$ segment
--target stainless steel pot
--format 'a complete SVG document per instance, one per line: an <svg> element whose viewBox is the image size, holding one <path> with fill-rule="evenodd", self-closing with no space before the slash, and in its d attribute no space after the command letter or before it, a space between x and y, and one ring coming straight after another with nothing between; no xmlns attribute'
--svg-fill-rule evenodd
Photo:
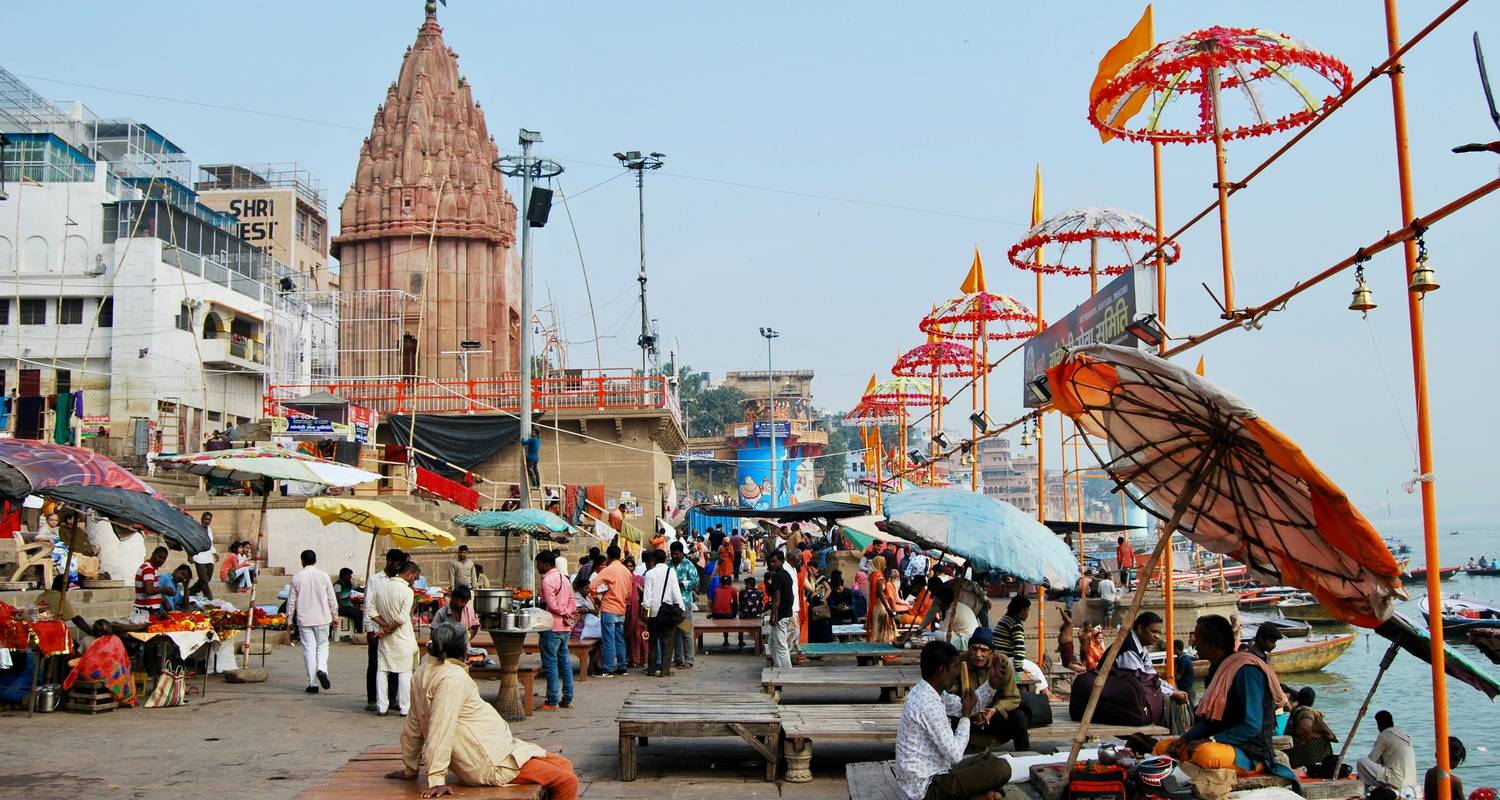
<svg viewBox="0 0 1500 800"><path fill-rule="evenodd" d="M62 694L61 686L57 684L46 684L38 687L27 695L26 702L33 711L40 713L47 713L56 711L60 705Z"/></svg>
<svg viewBox="0 0 1500 800"><path fill-rule="evenodd" d="M495 614L510 611L513 603L513 590L506 588L485 588L473 590L473 600L475 612L479 614Z"/></svg>
<svg viewBox="0 0 1500 800"><path fill-rule="evenodd" d="M520 630L530 630L534 622L534 615L531 608L520 608L515 612L517 627Z"/></svg>
<svg viewBox="0 0 1500 800"><path fill-rule="evenodd" d="M499 630L509 632L518 630L518 615L513 612L501 612L498 617L499 623Z"/></svg>

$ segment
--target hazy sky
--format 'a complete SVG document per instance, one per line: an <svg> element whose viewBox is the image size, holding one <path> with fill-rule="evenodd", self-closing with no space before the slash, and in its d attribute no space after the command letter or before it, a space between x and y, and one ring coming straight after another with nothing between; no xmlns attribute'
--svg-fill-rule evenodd
<svg viewBox="0 0 1500 800"><path fill-rule="evenodd" d="M1151 214L1150 147L1120 142L1103 145L1085 119L1087 90L1101 54L1133 25L1142 4L804 2L635 4L454 2L438 14L503 151L511 152L518 126L543 131L542 152L565 163L560 187L575 194L620 173L609 154L625 148L666 152L667 167L647 178L650 311L690 365L715 372L765 367L760 325L777 327L776 367L815 369L819 405L847 409L870 377L921 340L915 322L933 303L956 293L976 243L986 256L990 289L1033 300L1033 280L1005 265L1004 252L1027 227L1033 164L1043 169L1047 212L1103 204ZM92 15L89 4L27 4L9 22L4 65L49 98L79 98L100 114L145 120L185 147L196 161L299 161L322 178L333 210L349 187L360 142L422 19L422 1L265 2L254 4L137 2L128 14ZM1414 413L1400 251L1387 251L1368 266L1379 307L1366 321L1347 310L1352 274L1303 294L1257 332L1229 334L1202 348L1210 378L1239 394L1299 441L1380 527L1408 533L1420 507L1400 486L1413 475ZM1389 85L1381 78L1230 203L1240 304L1265 299L1399 225ZM1426 301L1439 493L1445 529L1495 525L1495 293L1500 202L1492 196L1427 235L1442 287ZM537 240L537 290L556 299L575 367L594 366L593 336L577 250L588 264L606 366L636 364L636 190L625 176L572 201L578 245L559 206ZM1408 56L1407 76L1417 207L1423 213L1496 176L1495 157L1450 154L1451 145L1496 138L1484 108L1468 37L1476 29L1491 38L1492 62L1500 63L1500 7L1476 1ZM1377 2L1158 2L1158 40L1213 24L1265 26L1344 59L1359 78L1385 56L1384 25ZM1218 317L1200 282L1219 290L1218 239L1212 217L1183 238L1184 260L1171 272L1169 310L1174 335L1208 329ZM1165 151L1168 229L1212 200L1212 148L1174 146ZM995 372L992 416L1008 420L1019 411L1019 370L1008 363ZM1045 313L1051 319L1083 299L1087 280L1048 280ZM1229 173L1240 177L1283 139L1232 143ZM1406 1L1403 29L1413 34L1447 3ZM303 121L127 95L116 90L300 117Z"/></svg>

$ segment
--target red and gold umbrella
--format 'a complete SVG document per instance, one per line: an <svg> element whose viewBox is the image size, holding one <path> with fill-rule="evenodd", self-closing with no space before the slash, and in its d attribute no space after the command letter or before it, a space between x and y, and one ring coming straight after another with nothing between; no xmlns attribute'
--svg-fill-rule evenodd
<svg viewBox="0 0 1500 800"><path fill-rule="evenodd" d="M1163 518L1181 518L1176 530L1206 549L1239 560L1264 581L1307 589L1337 619L1374 629L1393 615L1395 602L1405 598L1398 566L1376 530L1326 474L1320 471L1298 445L1235 397L1195 373L1137 349L1095 343L1075 350L1047 374L1053 404L1093 435L1108 441L1108 452L1096 455L1113 478L1134 488L1133 497L1149 511Z"/></svg>

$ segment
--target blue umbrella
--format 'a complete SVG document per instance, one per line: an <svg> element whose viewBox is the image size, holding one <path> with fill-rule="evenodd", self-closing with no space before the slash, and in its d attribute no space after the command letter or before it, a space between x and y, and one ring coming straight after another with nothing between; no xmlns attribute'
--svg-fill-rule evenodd
<svg viewBox="0 0 1500 800"><path fill-rule="evenodd" d="M905 491L888 496L884 502L887 532L918 544L966 558L976 571L996 571L1030 584L1044 584L1052 588L1068 588L1076 584L1080 576L1076 558L1068 546L1047 527L1010 504L963 489L945 488L925 488Z"/></svg>
<svg viewBox="0 0 1500 800"><path fill-rule="evenodd" d="M479 511L453 516L453 522L463 527L511 532L527 533L540 538L551 538L551 534L566 534L572 530L572 526L556 514L540 509L524 508L511 511Z"/></svg>

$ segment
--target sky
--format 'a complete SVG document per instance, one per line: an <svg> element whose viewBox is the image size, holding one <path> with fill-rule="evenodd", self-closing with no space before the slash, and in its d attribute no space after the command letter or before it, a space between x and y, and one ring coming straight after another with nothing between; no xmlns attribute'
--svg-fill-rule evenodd
<svg viewBox="0 0 1500 800"><path fill-rule="evenodd" d="M933 304L956 294L977 245L985 258L989 288L1034 303L1034 280L1005 264L1005 251L1028 227L1034 166L1042 167L1047 215L1075 207L1114 206L1150 216L1153 199L1149 145L1101 141L1086 120L1088 89L1101 55L1135 24L1139 3L852 2L786 3L527 4L454 0L438 17L503 152L513 152L519 126L544 133L539 152L566 166L555 187L573 197L536 236L537 305L562 324L572 367L595 366L594 327L583 277L586 265L604 366L638 364L636 189L609 154L626 149L666 152L666 167L646 176L647 250L651 316L660 319L664 345L699 371L764 369L768 358L760 326L777 328L774 367L814 369L817 404L833 411L852 406L868 379L922 339L915 324ZM361 140L423 17L421 0L207 3L141 1L128 13L93 20L83 4L27 4L27 14L11 15L3 65L51 99L79 99L99 114L142 119L184 147L197 163L298 161L323 180L332 217L351 182ZM1344 274L1300 295L1256 332L1234 331L1200 348L1208 375L1293 437L1385 533L1412 535L1421 516L1418 497L1402 489L1414 474L1415 416L1403 266L1397 249L1366 265L1379 307L1365 319L1347 310L1354 277ZM1267 299L1400 225L1389 84L1380 78L1229 203L1237 296L1241 305ZM1426 236L1442 287L1425 301L1437 486L1443 529L1494 525L1496 352L1493 321L1500 200L1491 196L1433 228ZM1475 1L1408 55L1406 72L1416 207L1431 210L1497 176L1494 156L1450 154L1452 145L1497 138L1484 106L1469 40L1476 29L1500 47L1500 6ZM1270 27L1344 60L1358 79L1386 56L1379 3L1167 1L1155 6L1158 41L1214 24ZM1212 215L1182 237L1183 260L1169 271L1168 327L1177 336L1216 326L1219 312L1200 282L1221 294L1218 233ZM1213 200L1213 147L1176 145L1164 150L1164 204L1169 231ZM1006 362L992 376L991 417L1010 420L1020 412L1020 370ZM1044 316L1053 320L1085 298L1087 280L1052 278L1046 281ZM1228 173L1239 178L1284 141L1282 135L1230 144ZM1448 4L1406 0L1402 30L1413 34Z"/></svg>

